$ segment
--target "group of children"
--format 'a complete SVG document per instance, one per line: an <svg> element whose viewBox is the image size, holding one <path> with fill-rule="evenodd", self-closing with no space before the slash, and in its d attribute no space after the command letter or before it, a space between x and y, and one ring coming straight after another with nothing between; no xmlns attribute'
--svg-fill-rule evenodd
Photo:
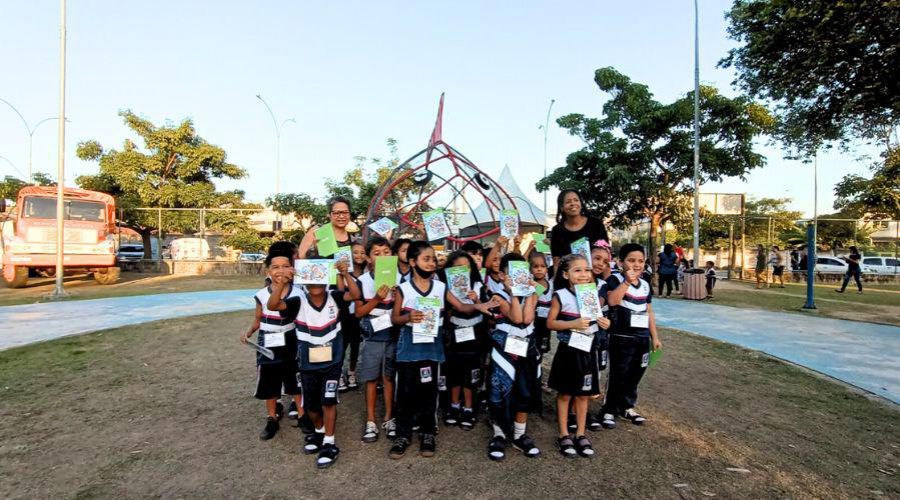
<svg viewBox="0 0 900 500"><path fill-rule="evenodd" d="M366 403L366 421L361 441L375 443L382 432L392 441L388 456L401 459L411 444L414 431L418 434L420 456L435 455L438 412L442 413L444 425L469 430L475 429L481 401L486 400L491 431L486 457L497 462L505 458L509 444L527 457L539 457L541 450L527 433L528 414L542 411L542 357L550 351L552 331L558 340L547 384L555 392L559 430L556 446L564 457L592 457L595 451L586 431L613 428L620 417L640 426L646 419L635 410L638 385L648 365L651 352L661 348L653 314L649 282L641 278L646 257L642 246L628 243L620 248L616 269L609 246L593 246L590 260L577 253L560 258L552 270L549 259L530 245L522 255L518 237L511 252L506 252L509 241L501 236L488 252L478 242L469 242L447 256L442 269L434 249L428 242L372 237L364 244L354 243L351 262L336 262L336 285L294 285L293 278L297 248L289 242L274 242L266 256L267 285L256 294L256 314L252 325L240 335L244 343L258 330L259 352L268 349L273 359L258 353L256 398L266 401L267 419L260 437L268 440L278 432L282 393L293 397L291 411L305 435L303 453L316 454L317 468L329 467L338 459L335 428L345 354L354 328L363 337L358 359L352 349L348 382L363 384ZM376 286L375 261L385 256L397 256L397 287ZM576 286L595 283L600 314L584 315L576 298ZM448 284L448 268L468 269L467 294L456 293ZM510 269L527 261L531 276L527 293L510 279ZM610 367L602 407L595 415L589 411L590 401L601 395L601 372ZM425 321L438 321L437 336L422 335L414 326ZM379 395L383 400L383 415L379 427L376 412ZM422 303L434 304L435 309L422 310ZM438 317L425 318L440 306Z"/></svg>

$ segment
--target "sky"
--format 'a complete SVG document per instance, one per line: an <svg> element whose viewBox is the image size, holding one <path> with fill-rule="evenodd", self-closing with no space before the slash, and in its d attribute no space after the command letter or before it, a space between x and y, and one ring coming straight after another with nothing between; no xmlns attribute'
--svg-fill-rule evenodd
<svg viewBox="0 0 900 500"><path fill-rule="evenodd" d="M67 186L79 175L96 173L98 166L75 157L77 142L96 138L105 148L119 147L129 134L117 112L127 108L159 124L191 118L202 138L225 149L230 161L248 170L249 178L217 183L221 189L243 189L250 200L261 201L275 193L275 131L265 107L255 96L261 93L280 121L293 118L281 131L281 192L307 192L321 197L325 178L337 178L354 164L354 156L387 157L386 138L396 138L402 160L427 146L441 93L446 91L443 138L495 179L508 163L524 192L541 207L543 197L533 189L544 170L544 124L551 99L555 99L548 136L548 171L564 165L566 156L583 145L552 122L568 112L598 117L606 97L593 83L594 70L609 65L649 87L659 101L670 102L693 88L693 3L688 0L546 2L531 0L485 2L465 0L453 2L348 1L336 2L197 0L138 2L86 0L68 2L65 166ZM12 103L31 125L59 113L59 1L5 2L0 15L0 98ZM740 179L702 186L701 192L741 192L756 197L791 197L790 207L811 216L813 208L812 166L783 158L781 149L761 141L758 149L767 156L767 165ZM727 39L724 15L730 0L700 0L700 81L733 96L733 71L715 67L735 42ZM16 175L27 170L29 134L16 114L0 101L0 157L0 175ZM862 149L849 153L828 152L819 156L819 214L832 211L834 184L848 173L866 173L869 162L858 158L869 151ZM57 122L49 120L33 132L33 171L57 173Z"/></svg>

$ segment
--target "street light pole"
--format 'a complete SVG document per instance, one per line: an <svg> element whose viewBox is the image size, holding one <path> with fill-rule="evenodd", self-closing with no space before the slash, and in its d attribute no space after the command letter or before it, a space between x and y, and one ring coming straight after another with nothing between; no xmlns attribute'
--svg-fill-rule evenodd
<svg viewBox="0 0 900 500"><path fill-rule="evenodd" d="M269 105L260 94L255 95L265 106L272 120L276 136L276 184L276 194L280 194L280 143L281 131L288 122L296 122L292 117L285 120L279 125L274 113Z"/></svg>
<svg viewBox="0 0 900 500"><path fill-rule="evenodd" d="M694 193L693 234L693 245L694 267L700 267L699 228L699 190L700 186L699 173L699 88L699 15L698 0L694 0L695 20L695 52L694 57L695 61L694 90L694 177L693 181Z"/></svg>
<svg viewBox="0 0 900 500"><path fill-rule="evenodd" d="M543 175L545 179L547 176L547 150L548 138L549 120L552 108L556 100L552 98L549 106L546 119L544 127L544 156ZM543 209L545 216L547 213L547 199L548 193L545 189L543 199Z"/></svg>
<svg viewBox="0 0 900 500"><path fill-rule="evenodd" d="M68 296L64 288L64 181L65 126L65 99L66 77L66 0L60 0L61 9L60 26L60 68L59 91L58 140L57 204L56 210L57 234L56 263L56 285L51 298L58 299Z"/></svg>
<svg viewBox="0 0 900 500"><path fill-rule="evenodd" d="M0 98L0 102L4 103L8 106L18 115L24 126L29 137L28 148L27 176L26 180L30 182L33 175L32 162L32 152L33 136L39 126L48 121L59 119L58 117L48 117L36 123L33 127L28 125L27 121L21 113L10 102Z"/></svg>

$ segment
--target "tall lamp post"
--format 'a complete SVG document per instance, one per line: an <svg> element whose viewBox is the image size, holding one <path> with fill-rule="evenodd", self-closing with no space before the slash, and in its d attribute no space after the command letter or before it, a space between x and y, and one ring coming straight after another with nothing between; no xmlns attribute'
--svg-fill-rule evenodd
<svg viewBox="0 0 900 500"><path fill-rule="evenodd" d="M700 87L699 82L699 17L698 0L694 0L695 20L695 49L694 60L695 64L694 87L694 177L693 182L694 186L693 241L693 247L694 267L700 267L699 228L699 190L700 186L699 173L699 91Z"/></svg>
<svg viewBox="0 0 900 500"><path fill-rule="evenodd" d="M58 138L58 148L57 199L56 216L57 228L56 263L56 286L50 298L59 299L67 296L64 287L64 181L65 126L66 50L66 0L60 0L61 11L60 22L60 66L59 89Z"/></svg>
<svg viewBox="0 0 900 500"><path fill-rule="evenodd" d="M4 103L12 109L18 116L22 122L28 134L28 151L27 174L27 181L31 182L33 173L32 164L33 136L39 126L46 122L59 119L58 117L49 117L39 121L32 126L29 126L28 122L15 106L13 106L10 102L0 98L0 102Z"/></svg>
<svg viewBox="0 0 900 500"><path fill-rule="evenodd" d="M547 176L547 148L548 140L549 120L552 108L555 102L555 99L551 99L548 109L545 123L542 127L544 132L544 147L543 170L543 175L545 179ZM547 197L548 193L545 189L543 199L543 209L545 216L547 213Z"/></svg>
<svg viewBox="0 0 900 500"><path fill-rule="evenodd" d="M296 123L296 119L290 118L283 121L279 124L273 111L269 105L260 94L255 95L265 106L272 120L276 136L276 180L275 182L276 194L280 194L280 142L281 132L283 128L288 122L292 122Z"/></svg>

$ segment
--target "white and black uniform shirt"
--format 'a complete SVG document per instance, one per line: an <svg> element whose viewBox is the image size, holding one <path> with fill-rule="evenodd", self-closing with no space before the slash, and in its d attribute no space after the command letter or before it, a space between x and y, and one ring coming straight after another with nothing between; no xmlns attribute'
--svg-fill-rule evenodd
<svg viewBox="0 0 900 500"><path fill-rule="evenodd" d="M543 294L538 297L536 309L536 317L546 319L549 313L550 306L552 302L553 292L553 282L548 279L548 287Z"/></svg>
<svg viewBox="0 0 900 500"><path fill-rule="evenodd" d="M365 318L372 325L372 332L366 341L389 342L393 336L394 328L390 321L390 317L393 309L394 298L392 293L388 293L388 295L375 306ZM364 302L368 302L376 297L377 291L375 287L374 272L367 272L360 276L359 281L360 288Z"/></svg>
<svg viewBox="0 0 900 500"><path fill-rule="evenodd" d="M443 342L441 328L433 342L413 343L412 323L407 323L401 330L398 342L396 357L396 362L406 362L427 361L444 362ZM428 290L419 290L411 280L400 284L398 289L402 302L402 308L405 313L416 310L418 297L436 298L440 300L442 310L439 317L443 318L446 306L448 290L445 283L435 279L430 279Z"/></svg>
<svg viewBox="0 0 900 500"><path fill-rule="evenodd" d="M649 327L639 327L631 325L640 322L632 320L632 316L643 315L648 315L648 306L652 300L650 286L646 280L639 279L638 285L627 284L628 289L620 305L610 308L610 317L612 321L610 334L637 336L645 337L650 335ZM614 272L607 280L608 292L612 292L625 282L624 276L618 272Z"/></svg>
<svg viewBox="0 0 900 500"><path fill-rule="evenodd" d="M508 317L497 313L495 330L511 335L522 338L526 338L530 336L534 329L533 323L528 324L520 323L513 323ZM504 291L493 293L509 303L511 307L515 307L512 302L512 297ZM519 307L524 309L524 303L525 297L520 297L520 302Z"/></svg>
<svg viewBox="0 0 900 500"><path fill-rule="evenodd" d="M271 350L275 358L271 360L257 352L257 364L276 364L286 360L295 360L297 353L297 343L294 323L291 319L285 318L277 311L268 310L267 305L272 290L268 286L255 293L254 300L261 306L262 314L260 320L258 344ZM299 292L296 286L288 285L288 292L284 299Z"/></svg>
<svg viewBox="0 0 900 500"><path fill-rule="evenodd" d="M295 319L297 334L299 368L303 371L311 371L329 367L336 363L342 362L343 350L343 340L339 318L340 308L346 305L343 299L344 292L335 290L326 292L325 301L320 308L313 305L308 294L302 294L285 298L288 310L292 310L292 303L296 303L297 311ZM317 349L322 347L329 347L331 352L328 361L318 362L310 362L310 349Z"/></svg>
<svg viewBox="0 0 900 500"><path fill-rule="evenodd" d="M560 308L557 319L561 321L572 321L581 318L581 315L576 297L569 289L562 289L554 292L553 298L559 303ZM560 342L568 343L572 333L572 330L561 330L557 332L557 337ZM596 334L600 330L595 320L591 320L587 331L595 337L594 341L597 342Z"/></svg>
<svg viewBox="0 0 900 500"><path fill-rule="evenodd" d="M450 313L450 323L457 327L468 327L477 325L483 321L483 316L481 312L477 311L473 311L470 313L465 313L452 309ZM481 297L483 287L483 283L479 282L471 283L471 289L475 292L477 296ZM461 302L467 304L474 304L474 302L467 298L456 298Z"/></svg>

